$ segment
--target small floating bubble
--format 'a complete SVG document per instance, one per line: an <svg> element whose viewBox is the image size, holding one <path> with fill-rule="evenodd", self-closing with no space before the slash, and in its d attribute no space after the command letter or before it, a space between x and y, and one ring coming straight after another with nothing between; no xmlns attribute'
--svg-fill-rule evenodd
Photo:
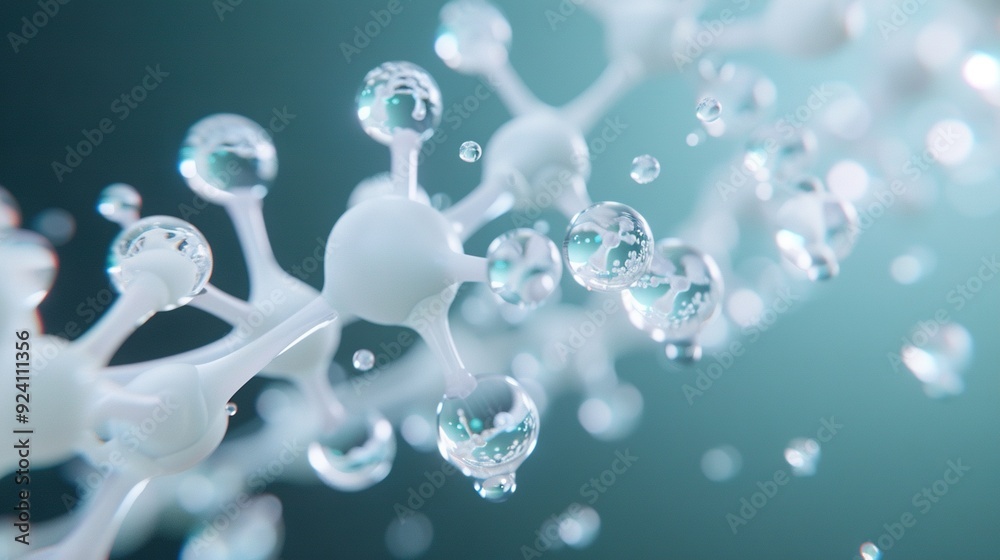
<svg viewBox="0 0 1000 560"><path fill-rule="evenodd" d="M460 146L459 153L460 157L463 161L471 163L479 160L482 155L482 148L477 142L471 141L466 141Z"/></svg>
<svg viewBox="0 0 1000 560"><path fill-rule="evenodd" d="M659 176L661 169L659 161L651 155L645 154L637 157L633 159L630 175L633 180L639 184L647 184L652 182Z"/></svg>
<svg viewBox="0 0 1000 560"><path fill-rule="evenodd" d="M718 100L712 97L704 97L698 104L696 110L696 115L699 120L704 123L712 123L716 121L721 117L722 111L722 105Z"/></svg>
<svg viewBox="0 0 1000 560"><path fill-rule="evenodd" d="M727 445L708 450L703 456L701 462L701 468L703 473L710 481L717 482L722 482L730 480L740 473L742 466L742 457L738 450L731 446Z"/></svg>
<svg viewBox="0 0 1000 560"><path fill-rule="evenodd" d="M235 416L238 410L238 406L232 402L230 402L225 405L225 411L227 416L231 417Z"/></svg>
<svg viewBox="0 0 1000 560"><path fill-rule="evenodd" d="M141 196L133 186L122 183L115 183L104 188L99 197L96 208L99 213L106 219L122 227L126 227L139 219L142 202Z"/></svg>
<svg viewBox="0 0 1000 560"><path fill-rule="evenodd" d="M863 560L881 560L882 556L881 550L872 542L864 542L860 548L860 553Z"/></svg>
<svg viewBox="0 0 1000 560"><path fill-rule="evenodd" d="M810 476L815 475L821 452L819 443L812 439L797 438L790 441L784 453L786 462L792 467L793 475L801 477Z"/></svg>
<svg viewBox="0 0 1000 560"><path fill-rule="evenodd" d="M352 360L353 366L358 370L363 372L371 370L374 366L375 362L375 356L369 349L359 349L354 354Z"/></svg>

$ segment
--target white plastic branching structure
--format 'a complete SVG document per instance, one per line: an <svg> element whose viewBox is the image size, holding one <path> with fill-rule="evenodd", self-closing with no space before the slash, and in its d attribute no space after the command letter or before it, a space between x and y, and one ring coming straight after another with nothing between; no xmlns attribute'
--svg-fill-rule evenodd
<svg viewBox="0 0 1000 560"><path fill-rule="evenodd" d="M210 284L213 259L208 242L195 226L168 216L141 216L141 196L130 185L114 184L102 191L97 210L123 228L109 250L109 275L120 296L95 325L73 342L45 333L35 311L57 274L56 254L43 238L22 229L14 199L0 189L0 260L11 264L0 277L0 324L5 332L22 331L34 350L32 465L40 469L79 458L101 475L69 518L42 525L30 558L98 559L107 557L124 523L119 547L137 547L161 514L180 509L195 524L246 492L246 474L261 468L263 448L290 458L283 478L316 477L338 491L360 491L387 477L395 454L395 426L417 449L435 449L471 479L482 498L501 502L515 492L517 468L533 453L547 399L566 389L585 393L579 419L594 436L610 440L625 435L637 422L644 398L615 372L616 357L653 339L676 364L700 359L702 339L725 340L727 325L753 322L729 309L729 318L721 317L724 277L731 290L763 297L777 288L773 278L819 281L835 277L858 237L858 215L854 205L824 184L817 144L838 152L873 149L857 139L888 136L882 121L847 119L785 133L769 113L775 84L746 65L719 62L727 52L755 49L808 58L830 53L860 36L865 14L859 2L772 0L762 14L739 19L712 41L698 61L684 53L699 40L706 1L590 1L584 6L604 25L608 66L590 87L560 108L535 97L508 61L512 29L500 11L485 0L457 0L444 5L434 51L456 72L487 78L512 116L483 147L481 182L447 210L433 208L418 178L418 154L441 121L442 93L428 72L409 62L386 62L365 75L357 99L357 115L366 134L389 149L391 170L358 184L327 239L322 290L317 290L282 270L271 249L261 207L278 170L274 142L258 124L234 114L212 115L193 125L180 151L179 172L195 193L229 213L245 257L251 290L244 301ZM736 137L748 142L733 167L758 189L729 184L706 193L687 224L677 224L675 237L656 237L639 211L615 201L593 202L587 188L591 167L585 135L617 101L649 76L684 72L694 69L693 97L703 129L688 137L692 146L710 137ZM150 316L189 304L234 326L229 335L194 350L147 362L108 366L118 349ZM375 378L336 385L328 374L344 327L355 321L411 328L425 343L383 368ZM227 534L203 522L187 541L181 558L246 557L240 545L277 553L281 540L280 504L270 495L259 495ZM463 244L492 220L543 199L569 221L560 247L537 229L519 227L496 238L484 256L466 255ZM223 442L235 393L256 375L288 382L265 390L256 406L263 423L259 431ZM741 223L764 218L768 250L782 256L781 265L757 253L758 278L739 273L735 256ZM901 63L912 75L873 73L867 86L875 93L868 117L908 94L900 84L930 82L934 75ZM581 306L557 302L563 268L591 294ZM461 285L481 284L450 313ZM9 453L0 459L5 475L17 469ZM564 338L565 325L581 325Z"/></svg>

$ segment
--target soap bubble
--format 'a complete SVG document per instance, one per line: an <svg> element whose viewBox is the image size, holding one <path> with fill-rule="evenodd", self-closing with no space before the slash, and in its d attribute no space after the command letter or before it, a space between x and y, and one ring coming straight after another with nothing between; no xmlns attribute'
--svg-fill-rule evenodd
<svg viewBox="0 0 1000 560"><path fill-rule="evenodd" d="M437 84L424 69L410 62L387 62L372 70L366 75L357 97L357 115L365 132L373 139L385 145L391 144L394 135L399 129L415 131L424 140L428 140L433 134L441 119L442 107L441 93Z"/></svg>
<svg viewBox="0 0 1000 560"><path fill-rule="evenodd" d="M352 363L355 369L364 372L371 370L375 363L375 357L371 350L365 349L359 349L354 354L352 358Z"/></svg>
<svg viewBox="0 0 1000 560"><path fill-rule="evenodd" d="M971 361L973 353L973 337L963 326L956 323L947 323L942 325L935 325L933 332L927 332L924 327L912 334L901 350L900 355L903 363L917 379L922 382L927 395L933 398L939 398L961 394L964 390L963 373Z"/></svg>
<svg viewBox="0 0 1000 560"><path fill-rule="evenodd" d="M647 184L652 182L659 176L661 169L659 161L653 156L647 154L635 157L632 162L632 168L629 176L638 184Z"/></svg>
<svg viewBox="0 0 1000 560"><path fill-rule="evenodd" d="M600 202L578 213L572 220L568 228L563 247L563 256L575 280L589 290L608 291L621 291L636 282L647 271L653 256L653 242L650 228L641 214L626 205L614 202Z"/></svg>
<svg viewBox="0 0 1000 560"><path fill-rule="evenodd" d="M237 189L248 189L258 196L264 196L277 173L277 155L271 136L257 123L243 116L232 114L215 114L198 121L189 130L179 154L179 170L191 189L208 200L220 201Z"/></svg>
<svg viewBox="0 0 1000 560"><path fill-rule="evenodd" d="M525 308L533 308L545 301L558 288L562 273L562 264L558 249L550 239L532 229L521 228L508 232L495 239L490 245L487 252L490 289L506 302Z"/></svg>
<svg viewBox="0 0 1000 560"><path fill-rule="evenodd" d="M722 106L719 101L712 97L704 97L698 104L696 110L696 115L698 119L704 123L712 123L716 121L721 117L722 111Z"/></svg>
<svg viewBox="0 0 1000 560"><path fill-rule="evenodd" d="M815 475L821 453L820 446L818 442L812 439L801 438L797 438L790 441L784 453L785 460L792 468L792 473L796 476L803 477Z"/></svg>
<svg viewBox="0 0 1000 560"><path fill-rule="evenodd" d="M478 161L482 155L482 148L477 142L471 141L465 141L460 147L459 154L461 159L466 162L470 163Z"/></svg>

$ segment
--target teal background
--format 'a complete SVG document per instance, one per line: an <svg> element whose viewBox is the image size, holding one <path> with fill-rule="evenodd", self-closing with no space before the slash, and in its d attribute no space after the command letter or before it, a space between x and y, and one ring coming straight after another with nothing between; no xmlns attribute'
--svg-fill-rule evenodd
<svg viewBox="0 0 1000 560"><path fill-rule="evenodd" d="M971 304L956 312L945 295L976 272L981 258L996 254L1000 220L964 218L941 198L929 214L886 216L864 235L840 276L782 318L692 406L681 390L697 373L665 367L655 346L619 360L618 373L643 391L646 407L640 428L623 442L603 443L590 438L576 420L577 397L561 398L548 410L539 447L519 472L519 491L508 504L487 505L459 477L452 477L421 511L435 523L431 558L519 558L545 520L575 502L587 503L580 486L610 467L618 450L639 458L594 505L602 520L600 537L590 549L545 551L545 558L853 559L861 542L877 538L909 511L918 519L884 558L992 560L1000 557L999 406L1000 278L988 283ZM101 187L120 180L136 186L145 198L144 214L179 214L193 199L175 169L176 152L189 125L212 112L235 112L266 124L282 107L297 116L275 139L281 167L264 209L278 261L289 267L307 258L336 221L354 184L388 167L388 151L363 134L353 112L354 95L366 71L386 60L408 59L430 70L442 88L446 108L474 93L478 81L449 71L432 52L440 2L402 1L403 11L348 63L340 50L385 2L244 2L220 19L209 0L174 2L70 2L17 53L0 43L1 183L18 197L27 219L49 206L70 209L79 223L75 239L59 249L61 275L41 310L50 331L77 317L76 306L107 287L102 259L115 229L90 210ZM595 160L590 192L595 200L616 199L642 210L658 237L676 232L715 165L729 165L738 143L718 140L691 150L683 140L694 127L695 93L688 81L675 77L653 77L609 111L630 127ZM320 486L276 485L285 507L287 537L283 558L377 558L387 556L383 537L396 503L442 463L439 456L415 453L402 441L394 470L385 482L361 494L341 494ZM559 3L545 2L500 2L514 29L513 63L541 99L565 103L589 84L606 64L601 27L582 9L553 30L544 12ZM918 321L929 319L941 308L969 329L977 344L964 395L948 401L929 400L909 373L893 372L886 357ZM757 65L778 84L778 114L795 108L819 80L855 80L881 43L870 27L866 41L839 54L812 63L753 51L733 57ZM476 185L480 169L456 158L461 141L485 141L509 116L493 95L423 162L421 184L456 199ZM785 464L781 452L792 437L811 437L831 415L844 429L824 447L817 477L792 480L735 536L725 518ZM222 323L185 309L154 318L121 352L120 362L174 353L225 333ZM221 210L211 206L190 219L210 238L217 260L213 282L236 295L246 295L246 278L232 229ZM887 267L892 258L916 243L934 249L939 262L933 275L912 287L893 283ZM117 128L60 184L50 163L107 116ZM703 452L726 442L743 452L743 472L723 485L707 481L699 469ZM123 122L110 110L111 102L140 82L146 66L159 64L170 76ZM924 515L910 499L943 475L949 460L960 460L972 470ZM353 350L377 340L393 340L395 331L358 326L347 330L337 361L347 366ZM652 153L664 167L659 180L643 188L628 181L629 163L640 153ZM0 30L5 34L38 9L31 1L0 5ZM491 238L512 226L504 217L468 242L467 253L483 254ZM175 558L180 542L159 538L132 558ZM39 517L60 511L58 477L50 471L51 496L37 506ZM579 289L566 281L568 299L579 299ZM256 383L240 398L248 409ZM554 232L566 221L552 215Z"/></svg>

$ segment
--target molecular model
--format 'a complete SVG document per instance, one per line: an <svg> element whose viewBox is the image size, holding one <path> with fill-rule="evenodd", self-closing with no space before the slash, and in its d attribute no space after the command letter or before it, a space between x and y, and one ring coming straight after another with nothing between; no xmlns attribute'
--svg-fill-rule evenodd
<svg viewBox="0 0 1000 560"><path fill-rule="evenodd" d="M437 450L488 503L536 490L516 473L537 447L548 402L566 391L583 395L579 418L592 436L610 441L625 436L639 422L644 396L615 373L615 358L651 344L680 370L703 359L703 348L726 347L737 331L755 327L762 301L780 297L780 286L795 282L804 287L835 278L862 237L869 185L891 186L901 173L886 160L866 158L889 142L893 101L932 87L940 70L962 56L929 64L910 51L887 72L866 73L871 96L840 83L838 100L807 126L794 126L773 116L775 83L749 65L726 62L727 53L749 49L803 58L824 56L859 38L866 30L863 3L838 0L771 0L761 14L739 16L718 36L707 24L709 1L590 0L581 7L603 25L608 66L590 87L560 107L543 102L527 87L508 60L513 30L499 9L485 0L455 0L443 5L434 51L453 71L490 82L511 116L484 145L466 141L456 162L481 162L480 183L450 206L434 205L419 178L421 148L440 130L445 94L426 70L407 61L388 61L367 72L357 94L357 121L371 139L389 149L391 168L358 184L326 240L319 291L281 267L272 251L262 209L279 167L274 143L263 126L236 114L214 114L192 124L179 151L178 172L196 196L226 210L246 261L250 292L244 301L213 285L213 249L196 225L170 215L143 215L140 191L122 182L104 188L95 208L121 229L108 248L107 274L118 296L99 320L73 340L47 333L36 310L56 279L57 259L47 239L22 227L18 204L0 188L0 331L16 334L31 357L22 381L32 394L23 427L31 430L31 470L73 463L88 484L74 510L63 518L33 525L31 547L1 549L4 557L83 560L108 558L114 545L135 548L154 533L159 516L174 516L191 528L180 558L277 558L282 546L281 503L245 481L282 459L279 478L305 484L316 479L339 492L360 492L386 479L396 454L397 431L419 451ZM722 167L687 220L669 232L654 232L638 207L590 198L591 159L585 138L616 103L647 78L668 76L686 87L698 128L687 139L690 145L733 138L746 148ZM141 363L109 365L123 343L151 317L184 306L194 307L231 325L229 334L194 350ZM363 348L353 355L354 382L369 385L362 396L329 372L344 328L358 322L411 329L422 343L387 365ZM960 394L968 335L957 323L940 332L928 348L903 349L902 360L933 397ZM494 239L484 255L467 254L463 245L490 222L529 207L555 210L567 220L565 229L531 219ZM233 396L254 377L277 380L260 395L258 430L222 441L237 410ZM984 112L1000 103L1000 62L978 59L994 79L972 83ZM656 181L661 170L655 157L637 153L630 178L641 186ZM796 463L807 473L820 455L810 439L792 447ZM225 527L213 522L220 506L236 502L244 513ZM17 456L0 454L4 475L19 471ZM916 195L897 193L902 209L921 206ZM19 387L5 382L0 399L14 403ZM869 162L867 170L836 164L850 157ZM951 151L937 159L954 168L964 163ZM973 37L977 25L962 18L959 31ZM569 324L582 326L568 341L562 335ZM760 243L737 242L739 229ZM575 522L586 525L589 512L576 512ZM735 263L762 263L751 273ZM572 289L579 304L560 301ZM439 399L436 410L419 404Z"/></svg>

